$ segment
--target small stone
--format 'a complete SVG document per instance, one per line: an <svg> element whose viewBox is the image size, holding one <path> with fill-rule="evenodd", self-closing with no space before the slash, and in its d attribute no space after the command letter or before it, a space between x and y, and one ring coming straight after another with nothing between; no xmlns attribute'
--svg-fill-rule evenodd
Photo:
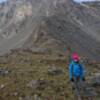
<svg viewBox="0 0 100 100"><path fill-rule="evenodd" d="M6 88L5 87L5 85L3 83L0 87L0 89Z"/></svg>
<svg viewBox="0 0 100 100"><path fill-rule="evenodd" d="M19 97L19 100L23 100L23 98L21 97Z"/></svg>
<svg viewBox="0 0 100 100"><path fill-rule="evenodd" d="M0 75L5 76L3 75L7 75L11 72L9 71L4 69L0 69Z"/></svg>
<svg viewBox="0 0 100 100"><path fill-rule="evenodd" d="M90 88L86 88L84 92L84 96L89 97L87 96L93 97L91 96L96 96L97 94L95 90L96 89Z"/></svg>
<svg viewBox="0 0 100 100"><path fill-rule="evenodd" d="M48 74L51 75L59 75L63 74L63 72L60 68L54 67L52 67L48 69Z"/></svg>
<svg viewBox="0 0 100 100"><path fill-rule="evenodd" d="M53 100L49 97L45 97L45 100Z"/></svg>
<svg viewBox="0 0 100 100"><path fill-rule="evenodd" d="M23 99L26 100L33 100L31 96L27 96Z"/></svg>
<svg viewBox="0 0 100 100"><path fill-rule="evenodd" d="M90 78L90 82L89 82L93 88L94 87L100 86L100 73L96 73L95 75Z"/></svg>
<svg viewBox="0 0 100 100"><path fill-rule="evenodd" d="M41 100L41 98L36 94L34 94L34 100Z"/></svg>
<svg viewBox="0 0 100 100"><path fill-rule="evenodd" d="M27 86L28 87L34 90L38 89L41 90L45 89L50 83L51 85L51 82L43 79L42 78L38 80L33 80L28 83Z"/></svg>
<svg viewBox="0 0 100 100"><path fill-rule="evenodd" d="M29 87L33 89L37 89L38 87L38 80L34 80L30 81L27 85L27 87Z"/></svg>
<svg viewBox="0 0 100 100"><path fill-rule="evenodd" d="M14 96L18 96L19 93L18 92L14 92L13 94Z"/></svg>

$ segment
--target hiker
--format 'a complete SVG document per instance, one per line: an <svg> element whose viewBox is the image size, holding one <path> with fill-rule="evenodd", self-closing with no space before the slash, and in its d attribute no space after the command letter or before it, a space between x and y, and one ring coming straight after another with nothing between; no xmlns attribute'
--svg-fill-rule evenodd
<svg viewBox="0 0 100 100"><path fill-rule="evenodd" d="M84 69L82 63L81 65L79 57L77 53L73 53L72 56L72 57L71 61L69 65L69 70L70 80L73 84L74 82L74 85L75 85L79 82L81 82L85 81ZM75 86L73 86L72 88L75 88ZM82 85L82 84L81 83L81 85Z"/></svg>

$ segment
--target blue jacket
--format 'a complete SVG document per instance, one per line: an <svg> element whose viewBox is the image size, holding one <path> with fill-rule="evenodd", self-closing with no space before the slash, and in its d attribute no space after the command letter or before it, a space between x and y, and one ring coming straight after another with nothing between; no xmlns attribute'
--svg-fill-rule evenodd
<svg viewBox="0 0 100 100"><path fill-rule="evenodd" d="M69 72L70 78L71 80L74 76L75 78L80 77L82 79L84 76L84 69L82 65L82 64L72 61L71 62L69 66Z"/></svg>

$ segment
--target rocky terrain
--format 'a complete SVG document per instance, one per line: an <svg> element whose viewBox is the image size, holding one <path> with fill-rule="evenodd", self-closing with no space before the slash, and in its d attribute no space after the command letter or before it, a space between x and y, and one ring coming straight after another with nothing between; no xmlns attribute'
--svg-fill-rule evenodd
<svg viewBox="0 0 100 100"><path fill-rule="evenodd" d="M17 50L19 51L13 52L9 56L1 57L0 60L0 100L76 100L72 91L71 84L69 80L68 71L68 60L69 58L61 54L52 52L44 53L46 52L39 53L27 51ZM100 72L99 74L100 67L100 63L88 61L85 61L84 64L85 64L86 72L86 80L87 88L93 93L91 94L87 92L82 93L83 100L88 100L87 97L90 96L94 99L92 100L99 100L100 98Z"/></svg>
<svg viewBox="0 0 100 100"><path fill-rule="evenodd" d="M86 72L86 81L85 83L87 91L81 93L83 100L89 100L88 98L89 96L93 98L93 100L99 100L100 98L100 58L100 36L99 32L100 20L100 14L99 12L100 8L99 3L84 3L78 4L70 0L8 0L7 2L0 4L0 100L75 100L74 94L72 90L71 84L69 80L68 69L69 62L71 53L75 51L80 55L81 61L85 66Z"/></svg>

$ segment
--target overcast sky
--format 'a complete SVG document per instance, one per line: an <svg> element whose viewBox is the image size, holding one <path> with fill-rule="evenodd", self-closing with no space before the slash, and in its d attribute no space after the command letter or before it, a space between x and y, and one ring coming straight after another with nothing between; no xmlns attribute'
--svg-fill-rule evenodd
<svg viewBox="0 0 100 100"><path fill-rule="evenodd" d="M73 1L81 3L82 2L87 2L96 1L100 1L100 0L73 0Z"/></svg>
<svg viewBox="0 0 100 100"><path fill-rule="evenodd" d="M100 1L100 0L73 0L73 1L81 3L82 2L87 2L96 1ZM8 0L0 0L0 3L7 1Z"/></svg>
<svg viewBox="0 0 100 100"><path fill-rule="evenodd" d="M0 0L0 3L7 1L8 0Z"/></svg>

